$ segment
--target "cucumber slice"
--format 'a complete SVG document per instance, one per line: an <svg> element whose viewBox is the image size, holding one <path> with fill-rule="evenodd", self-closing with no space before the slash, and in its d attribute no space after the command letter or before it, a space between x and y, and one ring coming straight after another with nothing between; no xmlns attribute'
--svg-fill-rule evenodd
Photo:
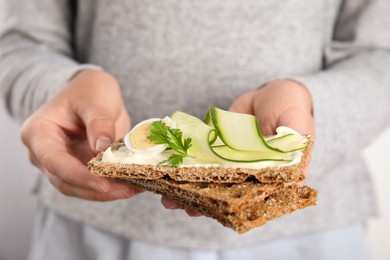
<svg viewBox="0 0 390 260"><path fill-rule="evenodd" d="M289 135L273 139L267 142L268 145L272 147L280 150L286 152L291 152L303 149L307 146L307 144L302 142L302 138L300 138L292 134Z"/></svg>
<svg viewBox="0 0 390 260"><path fill-rule="evenodd" d="M272 139L265 141L258 128L256 117L253 116L229 112L216 108L209 108L210 118L209 125L199 119L195 117L179 111L174 112L171 117L175 122L177 127L183 134L183 138L191 138L191 142L192 146L188 149L188 154L193 157L201 163L212 163L243 162L276 161L288 162L293 159L292 154L280 151L278 147L285 148L291 148L292 144L296 146L296 134L289 132L285 133L287 129L282 129L281 133ZM290 141L293 143L284 145L285 141ZM271 147L267 142L270 143L276 147ZM214 128L210 125L214 125Z"/></svg>
<svg viewBox="0 0 390 260"><path fill-rule="evenodd" d="M199 119L195 117L179 111L175 111L170 117L176 122L176 127L182 131L184 138L190 138L193 140L191 142L192 146L188 150L189 155L198 159L203 162L212 163L221 163L225 161L222 158L218 156L212 151L210 143L216 140L217 136L215 129L207 125Z"/></svg>
<svg viewBox="0 0 390 260"><path fill-rule="evenodd" d="M216 155L228 161L237 162L249 162L272 161L279 161L288 162L293 160L292 155L288 153L280 153L273 151L241 151L232 149L227 146L216 146L211 148Z"/></svg>
<svg viewBox="0 0 390 260"><path fill-rule="evenodd" d="M303 149L307 146L307 137L302 135L295 131L287 127L281 126L276 129L277 133L277 134L274 138L267 140L266 141L269 146L273 147L285 152L291 152Z"/></svg>
<svg viewBox="0 0 390 260"><path fill-rule="evenodd" d="M211 121L210 113L206 113L205 119L203 121L204 123L212 127L214 127L213 124L212 119Z"/></svg>
<svg viewBox="0 0 390 260"><path fill-rule="evenodd" d="M224 146L226 145L218 136L214 142L210 142L210 145L213 147L220 146Z"/></svg>
<svg viewBox="0 0 390 260"><path fill-rule="evenodd" d="M221 109L212 106L209 110L210 117L216 130L218 135L225 144L231 148L236 150L249 151L266 151L283 152L278 149L269 146L265 141L258 126L257 119L253 115L243 114L225 111Z"/></svg>
<svg viewBox="0 0 390 260"><path fill-rule="evenodd" d="M281 136L277 135L269 136L264 136L264 140L268 143L272 141L272 142L278 140L278 139L282 139L291 135L294 135L291 133L287 133L289 134L279 135Z"/></svg>

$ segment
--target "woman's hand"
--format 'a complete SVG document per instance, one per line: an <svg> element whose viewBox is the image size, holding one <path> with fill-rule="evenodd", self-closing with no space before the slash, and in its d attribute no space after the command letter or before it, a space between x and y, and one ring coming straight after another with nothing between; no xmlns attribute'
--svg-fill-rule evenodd
<svg viewBox="0 0 390 260"><path fill-rule="evenodd" d="M230 111L255 115L258 119L261 130L264 135L270 135L275 134L275 131L278 126L286 126L294 129L302 134L309 134L314 138L315 132L312 101L310 94L306 87L297 82L290 80L278 80L269 83L254 91L248 92L236 99L230 107Z"/></svg>
<svg viewBox="0 0 390 260"><path fill-rule="evenodd" d="M311 96L307 88L300 83L290 80L278 80L269 83L258 89L244 94L234 101L230 108L231 111L256 115L263 135L269 135L276 134L275 131L278 126L287 126L297 131L302 134L310 135L313 142L315 135L315 127L313 113L313 108ZM304 173L307 174L307 165ZM299 186L303 185L303 182L298 184ZM309 162L311 157L309 153Z"/></svg>
<svg viewBox="0 0 390 260"><path fill-rule="evenodd" d="M99 152L105 150L116 139L125 135L130 130L130 119L123 102L119 86L115 79L107 73L100 71L85 70L79 73L68 83L66 87L25 121L21 134L22 140L28 149L31 162L43 171L54 186L63 194L89 200L106 201L128 198L141 191L127 185L118 183L105 178L93 176L86 167L86 163Z"/></svg>

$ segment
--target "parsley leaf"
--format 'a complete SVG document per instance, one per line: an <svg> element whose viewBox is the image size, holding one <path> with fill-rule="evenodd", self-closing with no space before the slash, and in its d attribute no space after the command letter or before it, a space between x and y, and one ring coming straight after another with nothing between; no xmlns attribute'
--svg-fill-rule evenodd
<svg viewBox="0 0 390 260"><path fill-rule="evenodd" d="M151 133L147 138L156 144L167 144L170 149L175 150L168 159L161 162L158 165L168 164L173 165L178 165L182 163L184 158L188 156L187 150L192 146L191 142L191 138L185 138L183 141L182 133L179 129L175 129L168 126L162 121L156 121L151 124L149 129Z"/></svg>

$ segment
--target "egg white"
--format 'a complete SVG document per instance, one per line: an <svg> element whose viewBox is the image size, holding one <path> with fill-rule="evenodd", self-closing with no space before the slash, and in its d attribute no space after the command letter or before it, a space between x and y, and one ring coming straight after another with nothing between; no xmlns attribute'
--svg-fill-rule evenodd
<svg viewBox="0 0 390 260"><path fill-rule="evenodd" d="M162 121L172 128L176 128L176 124L174 120L173 120L169 117L164 117L163 119L159 118L153 118L145 120L139 123L133 127L129 133L128 132L124 138L125 147L126 146L131 152L138 153L151 153L149 154L159 153L163 152L167 147L167 144L157 144L151 147L145 149L141 149L133 147L130 140L131 134L134 131L138 128L146 124L148 124L152 123L156 121Z"/></svg>

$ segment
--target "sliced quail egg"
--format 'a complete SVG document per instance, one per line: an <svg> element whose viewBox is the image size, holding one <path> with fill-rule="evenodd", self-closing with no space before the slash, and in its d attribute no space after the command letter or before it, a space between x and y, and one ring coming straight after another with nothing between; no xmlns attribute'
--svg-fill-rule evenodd
<svg viewBox="0 0 390 260"><path fill-rule="evenodd" d="M159 153L163 151L167 148L167 144L156 144L151 141L147 138L151 134L150 130L150 126L153 122L158 121L162 121L172 128L176 128L176 123L170 117L166 117L162 119L158 118L152 118L141 122L136 125L132 129L124 138L124 142L127 148L131 151L137 153Z"/></svg>

